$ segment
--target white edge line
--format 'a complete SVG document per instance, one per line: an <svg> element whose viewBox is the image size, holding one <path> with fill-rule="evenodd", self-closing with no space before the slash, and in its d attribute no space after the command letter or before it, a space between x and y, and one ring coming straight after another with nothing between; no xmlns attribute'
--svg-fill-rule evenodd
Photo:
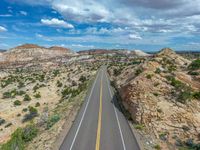
<svg viewBox="0 0 200 150"><path fill-rule="evenodd" d="M76 131L74 138L70 147L70 150L72 150L74 144L79 131L84 117L88 106L90 101L91 96L93 92L93 90L94 88L99 75L99 71L97 75L97 76L93 85L92 89L88 98L88 100L85 108L80 122L77 130Z"/></svg>
<svg viewBox="0 0 200 150"><path fill-rule="evenodd" d="M121 140L122 140L123 148L124 150L126 150L125 142L124 142L123 134L122 134L121 126L120 126L119 118L118 118L118 115L115 107L114 104L113 104L113 107L115 112L115 116L116 116L117 122L118 123L118 127L119 127L120 135L121 136ZM109 86L108 78L106 73L107 82L108 84L107 84L109 89L110 96L112 98L111 90ZM114 103L114 102L113 103Z"/></svg>

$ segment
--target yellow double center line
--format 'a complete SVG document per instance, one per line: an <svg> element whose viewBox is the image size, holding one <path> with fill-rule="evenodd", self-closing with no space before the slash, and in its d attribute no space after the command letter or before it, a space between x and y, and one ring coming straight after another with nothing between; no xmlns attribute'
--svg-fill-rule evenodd
<svg viewBox="0 0 200 150"><path fill-rule="evenodd" d="M101 77L100 91L100 104L99 108L98 123L97 133L96 142L96 146L95 150L100 150L100 142L101 128L102 113L102 79Z"/></svg>

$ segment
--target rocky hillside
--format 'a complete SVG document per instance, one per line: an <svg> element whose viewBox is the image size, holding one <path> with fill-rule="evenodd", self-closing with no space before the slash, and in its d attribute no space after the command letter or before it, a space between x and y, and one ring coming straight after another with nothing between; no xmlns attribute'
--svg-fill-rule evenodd
<svg viewBox="0 0 200 150"><path fill-rule="evenodd" d="M142 57L150 56L150 54L148 54L140 50L135 50L131 51L131 54Z"/></svg>
<svg viewBox="0 0 200 150"><path fill-rule="evenodd" d="M120 55L132 56L136 56L143 57L150 56L150 54L148 54L140 50L133 50L131 51L123 49L114 49L110 50L102 49L90 49L92 50L88 50L77 52L81 55L100 55L105 54Z"/></svg>
<svg viewBox="0 0 200 150"><path fill-rule="evenodd" d="M56 46L48 48L47 48L32 44L25 44L11 49L4 53L4 54L0 57L6 61L10 62L23 61L27 61L36 60L47 59L60 56L69 55L73 55L72 51L69 49L61 47Z"/></svg>
<svg viewBox="0 0 200 150"><path fill-rule="evenodd" d="M113 79L122 99L122 102L124 106L129 112L134 123L136 123L136 127L141 130L142 134L146 134L153 139L145 143L151 143L154 148L166 149L172 150L182 148L194 148L198 149L200 145L198 144L200 139L200 67L200 62L197 60L191 63L190 61L176 54L173 50L167 48L162 50L151 59L146 61L138 66L139 65L124 66L122 69L120 66L120 73L116 74L119 70L119 66L110 65L109 69L109 73L112 78ZM150 140L150 138L146 139Z"/></svg>

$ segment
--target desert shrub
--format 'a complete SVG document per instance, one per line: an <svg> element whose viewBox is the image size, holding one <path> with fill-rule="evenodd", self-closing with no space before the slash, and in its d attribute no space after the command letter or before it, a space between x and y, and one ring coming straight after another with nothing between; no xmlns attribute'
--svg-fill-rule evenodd
<svg viewBox="0 0 200 150"><path fill-rule="evenodd" d="M1 149L4 150L24 150L25 148L25 143L26 143L30 141L35 137L37 136L37 133L38 131L36 127L32 125L30 125L26 126L23 130L23 128L19 128L11 135L11 139L6 143L2 145Z"/></svg>
<svg viewBox="0 0 200 150"><path fill-rule="evenodd" d="M50 117L47 122L47 126L46 129L49 129L56 123L60 120L60 116L58 115L54 115Z"/></svg>
<svg viewBox="0 0 200 150"><path fill-rule="evenodd" d="M187 67L191 70L196 70L200 69L200 59L196 59L198 60L195 60Z"/></svg>
<svg viewBox="0 0 200 150"><path fill-rule="evenodd" d="M4 92L3 94L3 98L11 98L12 97L10 92Z"/></svg>
<svg viewBox="0 0 200 150"><path fill-rule="evenodd" d="M13 123L9 123L5 125L5 128L7 128L11 126L12 124Z"/></svg>
<svg viewBox="0 0 200 150"><path fill-rule="evenodd" d="M4 124L6 122L5 119L0 118L0 125Z"/></svg>
<svg viewBox="0 0 200 150"><path fill-rule="evenodd" d="M157 68L155 72L156 74L160 74L161 73L161 69L159 68Z"/></svg>
<svg viewBox="0 0 200 150"><path fill-rule="evenodd" d="M159 138L164 141L166 140L166 137L168 133L166 132L162 132L159 134Z"/></svg>
<svg viewBox="0 0 200 150"><path fill-rule="evenodd" d="M114 76L117 76L121 74L121 69L116 69L116 67L113 71Z"/></svg>
<svg viewBox="0 0 200 150"><path fill-rule="evenodd" d="M198 76L199 74L199 72L191 71L188 72L189 75Z"/></svg>
<svg viewBox="0 0 200 150"><path fill-rule="evenodd" d="M38 112L37 109L31 106L29 108L29 113L24 115L24 119L23 117L22 122L26 122L29 121L38 116Z"/></svg>
<svg viewBox="0 0 200 150"><path fill-rule="evenodd" d="M58 70L54 70L53 73L54 78L55 77L59 75L60 73L60 71Z"/></svg>
<svg viewBox="0 0 200 150"><path fill-rule="evenodd" d="M62 87L63 84L58 80L57 83L57 87Z"/></svg>
<svg viewBox="0 0 200 150"><path fill-rule="evenodd" d="M143 130L145 126L142 124L138 124L134 126L135 128L139 130Z"/></svg>
<svg viewBox="0 0 200 150"><path fill-rule="evenodd" d="M65 97L71 93L71 89L69 88L64 88L61 93L63 98L64 97Z"/></svg>
<svg viewBox="0 0 200 150"><path fill-rule="evenodd" d="M38 82L33 88L34 93L35 92L40 88Z"/></svg>
<svg viewBox="0 0 200 150"><path fill-rule="evenodd" d="M22 110L23 112L27 112L29 110L27 108L23 108Z"/></svg>
<svg viewBox="0 0 200 150"><path fill-rule="evenodd" d="M200 100L200 92L194 92L193 95L194 98Z"/></svg>
<svg viewBox="0 0 200 150"><path fill-rule="evenodd" d="M43 82L45 80L45 76L46 75L42 74L38 76L38 80L41 82Z"/></svg>
<svg viewBox="0 0 200 150"><path fill-rule="evenodd" d="M190 101L193 97L192 93L189 91L184 91L180 92L180 93L177 99L177 101L178 101L184 104L188 101Z"/></svg>
<svg viewBox="0 0 200 150"><path fill-rule="evenodd" d="M137 76L143 72L144 71L140 68L138 68L135 73L136 77Z"/></svg>
<svg viewBox="0 0 200 150"><path fill-rule="evenodd" d="M183 86L183 83L181 81L177 80L173 77L171 79L171 85L177 88L179 88Z"/></svg>
<svg viewBox="0 0 200 150"><path fill-rule="evenodd" d="M82 75L79 79L79 81L84 82L87 80L86 77Z"/></svg>
<svg viewBox="0 0 200 150"><path fill-rule="evenodd" d="M31 97L27 94L25 94L24 97L24 101L30 101L31 99Z"/></svg>
<svg viewBox="0 0 200 150"><path fill-rule="evenodd" d="M4 150L24 150L24 142L22 138L22 132L23 132L22 128L18 128L11 136L11 139L6 143L2 145L1 149Z"/></svg>
<svg viewBox="0 0 200 150"><path fill-rule="evenodd" d="M14 98L18 93L16 89L12 89L14 90L8 91L3 93L3 98Z"/></svg>
<svg viewBox="0 0 200 150"><path fill-rule="evenodd" d="M77 86L78 85L76 81L73 80L72 82L72 86Z"/></svg>
<svg viewBox="0 0 200 150"><path fill-rule="evenodd" d="M37 93L33 96L36 98L41 98L41 96L40 92Z"/></svg>
<svg viewBox="0 0 200 150"><path fill-rule="evenodd" d="M18 88L26 87L25 86L25 85L21 80L18 84Z"/></svg>
<svg viewBox="0 0 200 150"><path fill-rule="evenodd" d="M2 80L1 85L2 88L4 88L10 84L11 84L16 81L16 78L15 77L11 75L12 76L10 76L6 79Z"/></svg>
<svg viewBox="0 0 200 150"><path fill-rule="evenodd" d="M169 65L168 67L168 71L171 72L176 71L176 66L172 64L173 65Z"/></svg>
<svg viewBox="0 0 200 150"><path fill-rule="evenodd" d="M159 146L158 144L153 147L157 150L161 150L160 144Z"/></svg>
<svg viewBox="0 0 200 150"><path fill-rule="evenodd" d="M153 75L151 74L147 74L146 77L147 79L151 79Z"/></svg>
<svg viewBox="0 0 200 150"><path fill-rule="evenodd" d="M19 92L18 90L18 95L22 96L23 95L27 92L21 90Z"/></svg>
<svg viewBox="0 0 200 150"><path fill-rule="evenodd" d="M35 105L35 107L39 107L40 105L40 103L38 101Z"/></svg>
<svg viewBox="0 0 200 150"><path fill-rule="evenodd" d="M15 102L14 100L14 105L17 106L21 105L21 101L17 100Z"/></svg>
<svg viewBox="0 0 200 150"><path fill-rule="evenodd" d="M24 142L28 142L32 140L33 138L37 136L38 128L37 130L36 126L32 125L30 125L26 126L23 130L22 134L22 138Z"/></svg>

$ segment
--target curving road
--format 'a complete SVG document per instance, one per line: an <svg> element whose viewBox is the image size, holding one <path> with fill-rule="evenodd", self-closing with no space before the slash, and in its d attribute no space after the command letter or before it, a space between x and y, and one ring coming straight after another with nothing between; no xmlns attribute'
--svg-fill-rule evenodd
<svg viewBox="0 0 200 150"><path fill-rule="evenodd" d="M61 146L60 145L60 150L140 150L137 142L135 137L132 132L127 121L123 115L118 108L117 102L114 94L111 89L110 84L106 71L106 67L101 67L98 73L91 89L89 90L84 103L81 108L70 130L66 136Z"/></svg>

